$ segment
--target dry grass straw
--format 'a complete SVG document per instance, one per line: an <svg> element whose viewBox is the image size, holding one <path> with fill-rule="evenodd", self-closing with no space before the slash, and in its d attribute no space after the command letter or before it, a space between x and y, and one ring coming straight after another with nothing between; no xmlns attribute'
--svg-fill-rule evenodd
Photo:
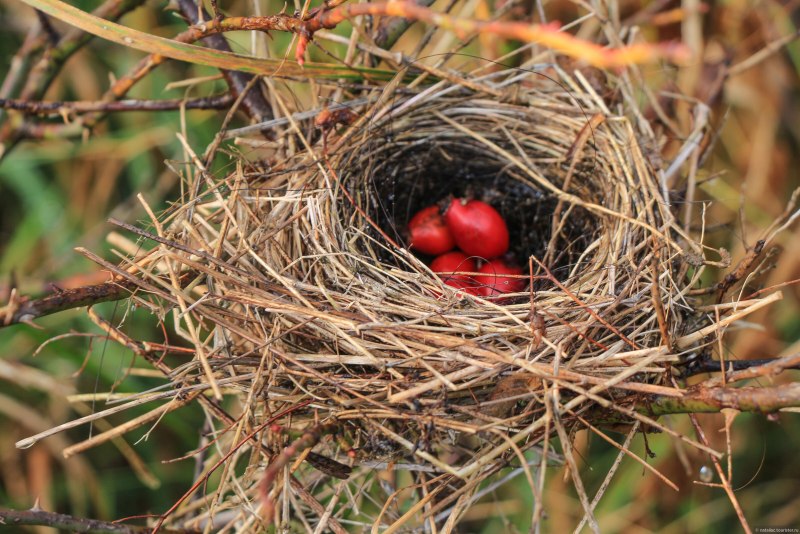
<svg viewBox="0 0 800 534"><path fill-rule="evenodd" d="M604 491L589 499L569 444L574 431L609 419L629 423L627 444L639 426L661 429L717 457L715 450L666 428L633 408L649 395L680 396L670 366L713 340L720 329L775 299L752 299L716 314L697 310L704 302L690 295L705 267L703 248L675 221L658 154L661 142L638 112L637 95L624 76L593 85L586 78L596 72L564 69L555 64L540 72L513 69L470 78L469 89L451 79L398 94L390 84L359 109L358 119L322 140L306 120L294 120L288 107L267 163L237 162L236 172L213 177L186 145L193 167L186 190L198 192L161 217L151 213L156 248L126 259L116 271L142 287L135 300L172 319L176 331L195 348L194 359L169 370L170 386L147 397L169 396L173 400L127 426L145 424L190 401L202 404L214 429L200 455L205 472L189 493L207 491L207 498L183 500L170 512L167 523L185 528L212 525L244 532L265 520L264 511L307 531L366 529L389 532L423 525L451 530L475 502L516 476L525 476L536 496L542 495L546 465L567 463L590 524L597 527L591 511ZM462 294L444 284L405 246L403 228L414 211L451 193L488 197L510 221L516 256L529 262L531 288L503 303ZM118 339L162 366L144 347L114 331ZM542 519L541 500L537 497L534 522Z"/></svg>

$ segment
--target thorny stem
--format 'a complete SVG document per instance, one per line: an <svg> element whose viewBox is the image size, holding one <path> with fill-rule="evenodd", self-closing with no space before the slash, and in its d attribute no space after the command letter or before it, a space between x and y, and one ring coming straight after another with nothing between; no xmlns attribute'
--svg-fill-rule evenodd
<svg viewBox="0 0 800 534"><path fill-rule="evenodd" d="M771 387L725 387L700 385L690 388L680 397L671 397L656 395L636 398L633 402L633 410L648 417L657 418L661 416L674 414L719 413L726 409L746 412L766 414L773 413L785 408L800 407L800 383L792 383ZM631 419L622 414L598 408L597 416L590 418L597 423L606 426L621 424L625 425L631 423Z"/></svg>

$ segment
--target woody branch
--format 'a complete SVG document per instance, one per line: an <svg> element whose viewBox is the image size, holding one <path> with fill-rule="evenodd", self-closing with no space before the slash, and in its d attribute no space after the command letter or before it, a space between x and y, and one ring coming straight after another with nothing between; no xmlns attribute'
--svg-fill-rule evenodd
<svg viewBox="0 0 800 534"><path fill-rule="evenodd" d="M216 20L190 29L177 40L195 40L210 34L231 31L251 30L260 31L285 31L300 35L295 55L297 61L302 65L305 51L314 34L321 29L332 29L342 22L362 15L400 17L422 22L455 32L460 38L476 32L495 34L505 38L529 42L536 42L567 55L581 59L598 68L611 68L665 59L676 62L687 61L689 53L688 49L679 43L637 44L615 49L608 48L582 40L568 33L559 30L559 24L533 24L503 21L484 21L461 18L435 11L407 0L396 0L385 2L339 5L335 7L323 7L303 15L292 15L282 14L259 17L234 17Z"/></svg>

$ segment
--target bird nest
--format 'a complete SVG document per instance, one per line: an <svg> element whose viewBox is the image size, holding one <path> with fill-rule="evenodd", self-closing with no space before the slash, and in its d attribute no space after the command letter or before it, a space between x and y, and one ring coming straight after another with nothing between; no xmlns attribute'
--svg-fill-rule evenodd
<svg viewBox="0 0 800 534"><path fill-rule="evenodd" d="M386 93L353 112L327 112L318 126L293 120L277 138L271 157L256 163L240 160L236 171L217 179L199 169L191 186L198 194L154 222L159 246L132 259L126 271L142 282L136 298L175 312L176 331L193 345L194 359L170 372L180 405L199 401L218 424L215 452L207 459L207 474L224 465L215 483L194 485L216 496L214 501L182 501L170 513L166 522L180 527L227 526L242 530L267 521L310 526L321 523L338 533L359 524L410 528L428 522L453 527L475 502L515 476L525 476L534 491L540 491L545 466L565 462L579 485L569 437L587 425L654 429L663 427L635 407L650 398L681 396L673 384L674 368L717 328L687 295L703 266L702 248L677 226L663 183L659 141L623 98L603 100L581 72L567 72L555 67L546 76L514 70L492 74L484 84L491 92L444 81L415 92ZM526 268L526 289L501 300L469 295L444 284L408 246L407 224L413 213L450 195L477 197L496 207L509 224L513 254Z"/></svg>

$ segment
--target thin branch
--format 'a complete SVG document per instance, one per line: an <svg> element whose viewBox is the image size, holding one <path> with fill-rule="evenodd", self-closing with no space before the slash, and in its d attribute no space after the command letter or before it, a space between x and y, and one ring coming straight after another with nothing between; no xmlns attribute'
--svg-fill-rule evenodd
<svg viewBox="0 0 800 534"><path fill-rule="evenodd" d="M190 99L138 100L106 101L97 101L93 102L77 101L72 102L62 101L36 101L17 99L0 99L0 108L17 110L40 115L60 115L66 112L78 113L99 112L105 113L112 112L137 111L161 111L181 109L226 109L233 100L230 94L224 94L215 96Z"/></svg>
<svg viewBox="0 0 800 534"><path fill-rule="evenodd" d="M765 413L775 412L783 408L796 407L800 406L800 383L791 383L772 387L698 387L690 388L683 397L675 397L655 396L640 404L636 407L636 411L655 417L668 414L687 413L715 413L727 408L748 412Z"/></svg>
<svg viewBox="0 0 800 534"><path fill-rule="evenodd" d="M345 4L332 9L319 9L310 19L283 14L259 17L234 17L212 21L199 27L190 28L179 40L191 38L195 40L213 33L248 30L263 31L285 31L300 35L294 59L302 66L305 51L315 32L324 29L332 29L342 22L362 15L398 17L419 21L455 32L459 37L474 33L489 33L525 42L536 42L567 55L578 58L593 66L600 68L610 68L665 59L680 63L688 60L689 50L679 43L640 43L617 49L607 48L578 38L561 30L557 24L531 24L519 22L493 21L482 21L455 17L435 11L411 1L394 1L356 4Z"/></svg>
<svg viewBox="0 0 800 534"><path fill-rule="evenodd" d="M0 157L9 153L19 140L24 138L75 137L104 119L107 112L114 111L128 111L128 106L124 104L120 107L114 106L112 102L125 96L131 88L147 74L164 61L163 57L150 55L135 66L131 72L117 79L102 97L107 106L98 105L98 110L89 110L93 113L72 124L64 125L32 124L24 122L12 128L6 126L0 134L0 141L10 140L0 153ZM34 69L22 93L20 101L37 100L64 64L42 61ZM259 86L258 90L252 90L243 95L242 107L245 113L257 121L265 121L274 117L271 108ZM220 69L232 94L230 101L234 100L246 90L253 76L245 73ZM109 3L112 7L99 8L93 14L113 21L130 8L128 4L136 7L142 0L115 0ZM209 18L205 10L200 11L193 0L179 0L178 5L181 12L190 24L203 23L202 17ZM69 57L74 51L71 47L80 47L93 36L74 27L64 39L69 45L68 52L55 55ZM223 36L213 35L202 40L210 48L227 52L232 50ZM209 106L201 104L202 98L197 104L185 106L190 109L203 108L223 109L225 105L221 101ZM156 104L150 110L177 109L172 105L165 102L166 107L161 108ZM36 75L39 71L48 72L48 76ZM113 9L118 3L121 7Z"/></svg>
<svg viewBox="0 0 800 534"><path fill-rule="evenodd" d="M73 532L91 533L136 534L143 534L152 532L151 527L129 525L92 519L80 518L64 514L60 514L39 509L32 509L22 511L0 508L0 525L7 528L21 525L42 526ZM167 534L172 534L197 532L193 530L180 530L171 529L161 531Z"/></svg>
<svg viewBox="0 0 800 534"><path fill-rule="evenodd" d="M3 83L3 97L10 97L24 78L25 82L18 95L21 100L40 100L69 58L90 41L95 36L75 28L70 28L61 38L56 46L48 48L35 64L28 58L47 47L48 38L44 31L26 41L15 56L12 67ZM145 0L108 0L93 11L92 15L110 21L117 20L127 13L143 4ZM6 156L24 136L24 130L17 124L7 121L0 130L0 159Z"/></svg>
<svg viewBox="0 0 800 534"><path fill-rule="evenodd" d="M779 374L786 370L796 370L800 369L800 353L795 353L784 357L770 360L750 360L756 362L760 361L765 362L760 365L747 367L739 369L735 369L724 376L717 376L703 382L702 385L708 388L717 386L721 384L724 386L729 383L762 377L766 378L770 378ZM726 369L728 365L733 362L726 362Z"/></svg>
<svg viewBox="0 0 800 534"><path fill-rule="evenodd" d="M47 52L32 69L29 75L25 86L20 95L20 99L41 99L44 94L63 67L67 60L95 37L76 28L70 28L62 37L57 46ZM113 22L144 3L144 0L108 0L91 13L96 16Z"/></svg>
<svg viewBox="0 0 800 534"><path fill-rule="evenodd" d="M779 362L777 366L779 372L785 369L800 370L800 359L791 363L782 362L783 359L761 359L739 360L730 360L723 362L707 357L689 361L680 371L680 378L685 378L706 373L712 373L738 371L754 370L752 376L747 376L743 378L761 376L764 374L773 374L772 370L767 371L767 366L771 366Z"/></svg>
<svg viewBox="0 0 800 534"><path fill-rule="evenodd" d="M103 302L120 300L130 297L136 286L132 283L125 281L114 281L100 284L59 291L37 299L13 301L0 309L0 327L29 322L37 318L67 310L92 305ZM5 318L2 318L1 312L5 312Z"/></svg>
<svg viewBox="0 0 800 534"><path fill-rule="evenodd" d="M729 499L746 534L753 534L751 530L729 479L725 474L717 457L710 457L711 460L722 482L722 486L727 494ZM690 415L690 419L699 439L703 444L708 445L709 443L702 428L694 415Z"/></svg>
<svg viewBox="0 0 800 534"><path fill-rule="evenodd" d="M773 55L782 50L790 43L800 37L800 30L796 30L795 32L779 38L767 44L764 48L732 66L726 72L729 77L735 76L759 64Z"/></svg>
<svg viewBox="0 0 800 534"><path fill-rule="evenodd" d="M222 74L230 90L234 101L241 94L245 92L242 102L242 108L247 115L259 122L267 121L274 117L272 110L262 91L263 83L257 84L253 91L248 89L250 83L254 76L243 72L220 69ZM177 6L181 14L191 26L200 24L209 19L209 14L193 0L177 0ZM231 52L231 48L224 36L218 35L207 36L201 41L208 47L217 50Z"/></svg>

